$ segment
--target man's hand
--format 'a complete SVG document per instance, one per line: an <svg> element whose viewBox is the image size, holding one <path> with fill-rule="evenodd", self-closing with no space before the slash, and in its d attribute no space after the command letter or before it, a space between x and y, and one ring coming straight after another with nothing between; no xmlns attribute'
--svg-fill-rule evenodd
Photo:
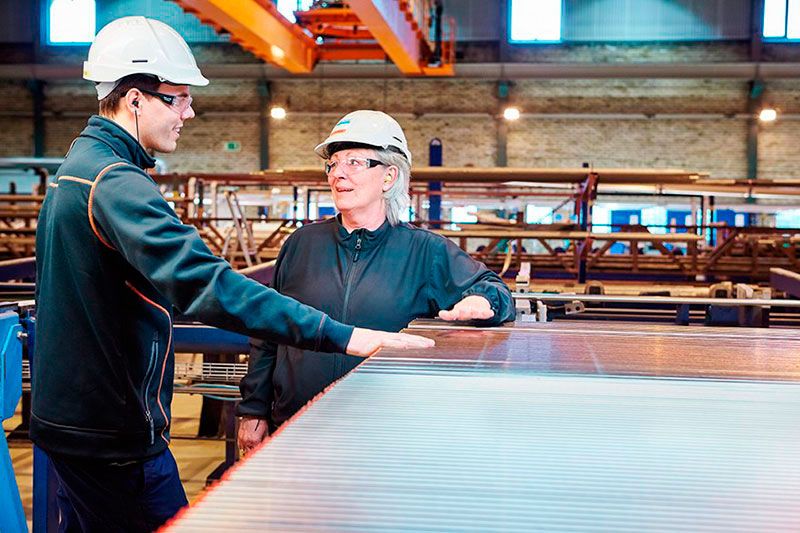
<svg viewBox="0 0 800 533"><path fill-rule="evenodd" d="M471 295L466 297L459 302L450 310L443 310L438 313L439 318L449 321L487 320L491 318L495 315L491 308L490 302L482 296L476 295Z"/></svg>
<svg viewBox="0 0 800 533"><path fill-rule="evenodd" d="M267 433L268 424L266 420L244 415L240 420L238 435L238 445L243 455L245 455L258 445L266 437Z"/></svg>
<svg viewBox="0 0 800 533"><path fill-rule="evenodd" d="M392 333L361 328L356 327L354 330L351 338L346 350L347 354L363 357L368 357L374 355L383 348L395 348L403 350L429 348L435 345L433 340L422 336L399 333Z"/></svg>

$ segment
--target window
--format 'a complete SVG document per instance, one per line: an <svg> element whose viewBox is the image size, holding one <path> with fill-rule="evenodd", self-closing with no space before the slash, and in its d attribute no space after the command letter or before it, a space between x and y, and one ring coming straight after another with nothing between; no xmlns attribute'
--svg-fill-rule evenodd
<svg viewBox="0 0 800 533"><path fill-rule="evenodd" d="M96 9L95 0L52 0L49 6L47 16L47 44L89 44L93 41L96 31Z"/></svg>
<svg viewBox="0 0 800 533"><path fill-rule="evenodd" d="M800 228L800 209L779 210L775 215L775 228Z"/></svg>
<svg viewBox="0 0 800 533"><path fill-rule="evenodd" d="M509 42L559 42L561 38L562 0L509 0Z"/></svg>
<svg viewBox="0 0 800 533"><path fill-rule="evenodd" d="M296 11L304 11L309 9L312 2L312 0L278 0L277 5L278 11L291 22L296 22L293 12Z"/></svg>
<svg viewBox="0 0 800 533"><path fill-rule="evenodd" d="M548 224L553 222L553 209L549 207L545 207L528 204L526 207L525 219L527 224Z"/></svg>
<svg viewBox="0 0 800 533"><path fill-rule="evenodd" d="M796 40L800 40L800 0L765 0L764 7L763 37L770 38Z"/></svg>
<svg viewBox="0 0 800 533"><path fill-rule="evenodd" d="M468 205L466 206L453 206L451 209L451 213L450 218L454 225L458 223L474 223L479 221L476 215L477 211L477 206L473 205Z"/></svg>

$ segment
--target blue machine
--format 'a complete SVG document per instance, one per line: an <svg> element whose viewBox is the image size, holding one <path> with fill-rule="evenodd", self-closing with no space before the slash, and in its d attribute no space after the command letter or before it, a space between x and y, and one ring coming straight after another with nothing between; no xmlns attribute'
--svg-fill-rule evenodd
<svg viewBox="0 0 800 533"><path fill-rule="evenodd" d="M13 311L0 312L0 396L2 396L2 421L11 418L14 414L22 392L22 346L19 335L22 330L17 312ZM27 525L4 431L0 440L0 532L27 532Z"/></svg>

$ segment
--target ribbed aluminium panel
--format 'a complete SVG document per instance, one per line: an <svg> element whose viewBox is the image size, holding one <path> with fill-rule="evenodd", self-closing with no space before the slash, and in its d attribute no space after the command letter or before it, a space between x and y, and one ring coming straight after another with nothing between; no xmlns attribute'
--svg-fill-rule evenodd
<svg viewBox="0 0 800 533"><path fill-rule="evenodd" d="M506 38L500 35L500 16L501 8L500 3L509 0L446 0L443 5L443 15L447 17L452 16L456 23L457 33L455 38L459 41L495 41Z"/></svg>
<svg viewBox="0 0 800 533"><path fill-rule="evenodd" d="M523 355L500 361L502 346L517 350L525 344L501 339L509 333L455 330L436 334L439 344L426 357L373 357L333 387L175 522L169 531L683 531L800 531L800 383L600 375L548 374ZM591 357L603 362L604 352L626 352L629 346L657 340L620 332L615 346L601 342ZM790 350L798 338L790 334L771 344L764 333L754 344L762 347L757 358L768 358L770 348ZM529 329L514 334L531 338L528 347L548 343L549 332ZM457 357L438 356L460 344L469 346ZM693 357L690 337L685 352L674 357ZM751 358L753 353L737 353L731 357ZM657 348L652 356L658 360L664 355ZM556 360L560 347L550 345Z"/></svg>
<svg viewBox="0 0 800 533"><path fill-rule="evenodd" d="M38 3L18 2L7 1L5 2L0 2L0 43L32 43L34 40L34 26L33 22L34 10L38 8Z"/></svg>
<svg viewBox="0 0 800 533"><path fill-rule="evenodd" d="M187 42L227 42L229 39L227 35L217 35L213 28L203 24L194 16L183 12L181 8L173 2L161 0L96 0L97 12L97 26L98 30L114 19L124 16L140 15L156 19L169 24L179 32Z"/></svg>
<svg viewBox="0 0 800 533"><path fill-rule="evenodd" d="M750 34L751 0L563 0L563 39L569 41L647 41L748 39Z"/></svg>

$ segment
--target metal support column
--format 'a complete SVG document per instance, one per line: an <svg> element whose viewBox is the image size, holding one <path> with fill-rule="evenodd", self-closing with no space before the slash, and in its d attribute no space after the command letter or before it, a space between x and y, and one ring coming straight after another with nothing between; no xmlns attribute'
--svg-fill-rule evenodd
<svg viewBox="0 0 800 533"><path fill-rule="evenodd" d="M592 219L593 203L597 196L597 187L599 178L598 174L590 170L587 175L586 179L581 186L581 190L579 196L576 200L576 213L579 218L580 230L590 233L592 226ZM578 283L585 283L587 279L587 256L591 251L593 243L591 237L586 237L577 249L578 257ZM588 163L583 166L588 169Z"/></svg>
<svg viewBox="0 0 800 533"><path fill-rule="evenodd" d="M260 169L269 169L269 109L271 102L270 82L261 78L258 82L259 110L259 141Z"/></svg>
<svg viewBox="0 0 800 533"><path fill-rule="evenodd" d="M45 130L44 107L45 96L44 91L44 84L46 83L41 80L28 80L28 87L32 94L33 110L33 157L44 157L45 153Z"/></svg>
<svg viewBox="0 0 800 533"><path fill-rule="evenodd" d="M750 48L750 61L756 64L756 71L755 78L748 83L748 105L747 110L748 114L747 135L747 179L758 179L758 141L760 126L758 116L764 105L765 84L760 77L760 71L759 67L762 55L763 15L763 0L751 0L751 25ZM748 213L748 225L753 225L755 221L755 213ZM756 204L756 199L751 197L746 200L748 204Z"/></svg>
<svg viewBox="0 0 800 533"><path fill-rule="evenodd" d="M508 81L502 80L498 84L498 90L497 94L498 100L497 127L497 134L496 143L497 147L496 164L497 167L507 167L507 147L508 125L502 115L504 107L508 100L509 90L509 85Z"/></svg>
<svg viewBox="0 0 800 533"><path fill-rule="evenodd" d="M429 182L428 186L429 196L429 206L428 219L432 222L430 227L436 229L441 228L441 224L437 222L442 220L441 211L441 198L442 182ZM443 160L443 147L440 139L434 137L429 144L429 167L441 167Z"/></svg>

